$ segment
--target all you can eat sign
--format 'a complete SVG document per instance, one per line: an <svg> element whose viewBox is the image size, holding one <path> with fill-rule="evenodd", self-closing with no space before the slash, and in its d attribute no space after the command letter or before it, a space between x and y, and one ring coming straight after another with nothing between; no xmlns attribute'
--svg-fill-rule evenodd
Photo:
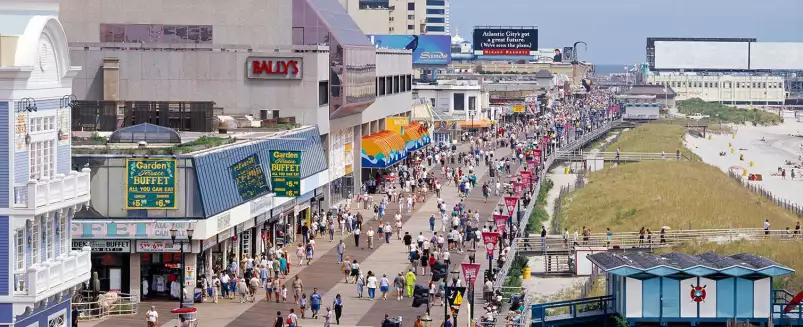
<svg viewBox="0 0 803 327"><path fill-rule="evenodd" d="M299 57L270 57L252 56L247 59L246 67L247 77L250 79L278 79L287 80L302 79L303 73L303 60Z"/></svg>

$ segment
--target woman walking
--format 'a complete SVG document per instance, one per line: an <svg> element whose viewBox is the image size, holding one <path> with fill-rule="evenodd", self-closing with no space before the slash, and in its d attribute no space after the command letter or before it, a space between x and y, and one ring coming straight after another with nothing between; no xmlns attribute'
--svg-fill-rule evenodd
<svg viewBox="0 0 803 327"><path fill-rule="evenodd" d="M382 295L383 300L387 300L387 294L389 290L389 286L390 284L386 274L383 274L383 276L379 283L380 285L380 291Z"/></svg>
<svg viewBox="0 0 803 327"><path fill-rule="evenodd" d="M366 282L368 289L368 294L371 301L373 301L375 297L376 289L378 285L378 281L376 277L374 275L372 271L367 272L367 282Z"/></svg>
<svg viewBox="0 0 803 327"><path fill-rule="evenodd" d="M402 272L399 272L398 276L394 278L394 282L393 283L396 290L397 300L398 301L400 301L403 297L404 292L405 280Z"/></svg>
<svg viewBox="0 0 803 327"><path fill-rule="evenodd" d="M266 282L264 284L266 297L266 301L269 302L271 301L273 293L273 282L272 278L268 278Z"/></svg>
<svg viewBox="0 0 803 327"><path fill-rule="evenodd" d="M353 260L352 264L351 265L351 275L354 279L354 283L358 283L357 282L360 276L360 272L359 265L357 262L357 260Z"/></svg>
<svg viewBox="0 0 803 327"><path fill-rule="evenodd" d="M357 290L358 298L362 298L363 297L364 287L365 283L364 285L363 277L361 275L359 275L355 282L357 287Z"/></svg>
<svg viewBox="0 0 803 327"><path fill-rule="evenodd" d="M337 294L334 299L333 302L335 317L336 322L339 326L340 322L340 318L342 314L343 302L340 294Z"/></svg>
<svg viewBox="0 0 803 327"><path fill-rule="evenodd" d="M346 256L343 261L341 267L344 273L345 281L345 283L349 283L350 280L349 277L351 273L351 263L348 256Z"/></svg>
<svg viewBox="0 0 803 327"><path fill-rule="evenodd" d="M305 254L304 247L302 244L303 243L298 243L296 251L296 255L298 259L298 264L300 267L303 263L304 255Z"/></svg>
<svg viewBox="0 0 803 327"><path fill-rule="evenodd" d="M327 306L326 309L324 327L329 327L331 326L331 322L333 317L333 313L330 307Z"/></svg>
<svg viewBox="0 0 803 327"><path fill-rule="evenodd" d="M299 304L299 308L302 320L303 319L305 319L305 315L308 299L307 301L307 297L306 293L303 293L300 300Z"/></svg>
<svg viewBox="0 0 803 327"><path fill-rule="evenodd" d="M313 258L314 250L314 248L311 242L313 242L311 239L310 242L307 243L305 251L306 253L307 264L308 266L310 265Z"/></svg>

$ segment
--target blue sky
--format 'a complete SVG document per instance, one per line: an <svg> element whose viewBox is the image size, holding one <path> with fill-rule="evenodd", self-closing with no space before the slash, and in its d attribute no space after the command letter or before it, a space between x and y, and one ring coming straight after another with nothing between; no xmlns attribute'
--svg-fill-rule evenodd
<svg viewBox="0 0 803 327"><path fill-rule="evenodd" d="M539 48L561 48L582 40L588 43L588 52L579 50L580 59L592 61L596 64L631 64L645 60L646 37L754 37L760 41L791 42L803 42L803 0L679 0L665 1L643 0L575 0L565 1L517 0L450 0L452 34L457 27L463 37L469 40L474 25L534 25L539 27Z"/></svg>

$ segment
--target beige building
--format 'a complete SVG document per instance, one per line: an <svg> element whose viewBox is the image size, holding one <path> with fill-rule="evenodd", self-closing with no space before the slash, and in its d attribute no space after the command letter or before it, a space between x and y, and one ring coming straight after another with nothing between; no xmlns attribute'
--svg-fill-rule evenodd
<svg viewBox="0 0 803 327"><path fill-rule="evenodd" d="M705 101L739 105L756 104L783 104L786 96L783 77L775 76L744 76L722 75L708 76L671 74L673 75L656 75L648 76L647 84L664 85L669 87L676 93L675 100L685 100L693 98L699 98Z"/></svg>
<svg viewBox="0 0 803 327"><path fill-rule="evenodd" d="M427 34L450 34L449 0L338 0L343 6L365 34L406 34L410 35Z"/></svg>

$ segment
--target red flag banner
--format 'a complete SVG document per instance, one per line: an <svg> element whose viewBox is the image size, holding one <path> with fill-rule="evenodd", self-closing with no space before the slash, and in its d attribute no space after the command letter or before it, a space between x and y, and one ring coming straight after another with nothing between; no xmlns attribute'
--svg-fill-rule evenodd
<svg viewBox="0 0 803 327"><path fill-rule="evenodd" d="M506 207L510 216L513 216L513 214L515 210L518 199L518 197L505 197L504 199Z"/></svg>
<svg viewBox="0 0 803 327"><path fill-rule="evenodd" d="M498 215L498 214L493 216L497 232L501 232L500 233L506 229L507 222L508 220L508 216L502 215Z"/></svg>
<svg viewBox="0 0 803 327"><path fill-rule="evenodd" d="M462 263L461 262L461 266L463 273L464 277L467 281L473 285L474 285L478 275L481 266L480 264Z"/></svg>
<svg viewBox="0 0 803 327"><path fill-rule="evenodd" d="M489 256L492 256L497 246L498 241L499 237L499 233L493 232L483 232L482 235L486 250Z"/></svg>
<svg viewBox="0 0 803 327"><path fill-rule="evenodd" d="M523 182L527 185L531 184L531 171L522 171L521 174Z"/></svg>

